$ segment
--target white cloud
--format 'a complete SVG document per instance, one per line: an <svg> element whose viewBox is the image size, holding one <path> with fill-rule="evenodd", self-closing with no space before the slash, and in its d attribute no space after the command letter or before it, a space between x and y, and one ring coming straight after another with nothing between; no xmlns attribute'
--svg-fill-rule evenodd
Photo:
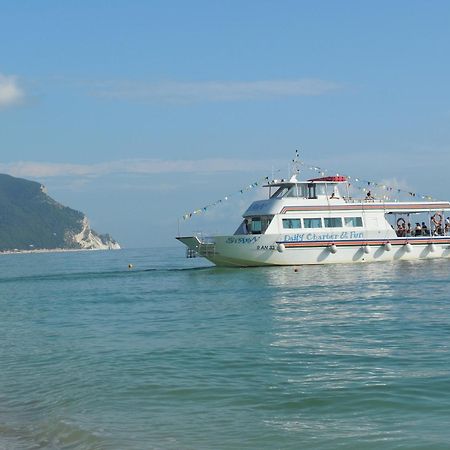
<svg viewBox="0 0 450 450"><path fill-rule="evenodd" d="M0 73L0 108L4 108L15 105L20 104L23 100L25 96L24 92L18 84L17 80L15 76L7 76Z"/></svg>
<svg viewBox="0 0 450 450"><path fill-rule="evenodd" d="M319 79L298 79L294 80L241 81L211 81L189 82L178 82L170 81L155 83L123 82L111 82L97 83L92 90L92 95L115 99L154 101L185 102L212 101L231 101L299 96L319 96L342 88L338 83Z"/></svg>
<svg viewBox="0 0 450 450"><path fill-rule="evenodd" d="M277 161L267 160L215 159L189 160L133 159L89 164L46 163L27 161L8 163L0 163L0 172L19 177L32 178L65 177L96 177L113 174L153 174L221 172L227 171L244 172L249 172L257 170L270 170Z"/></svg>

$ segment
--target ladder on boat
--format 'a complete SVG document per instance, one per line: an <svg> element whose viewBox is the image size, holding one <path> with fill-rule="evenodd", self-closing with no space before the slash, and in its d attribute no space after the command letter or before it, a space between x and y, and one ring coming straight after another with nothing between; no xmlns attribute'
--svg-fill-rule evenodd
<svg viewBox="0 0 450 450"><path fill-rule="evenodd" d="M186 248L186 258L207 257L215 256L216 252L215 242L207 242L201 241L197 236L198 244L193 248Z"/></svg>

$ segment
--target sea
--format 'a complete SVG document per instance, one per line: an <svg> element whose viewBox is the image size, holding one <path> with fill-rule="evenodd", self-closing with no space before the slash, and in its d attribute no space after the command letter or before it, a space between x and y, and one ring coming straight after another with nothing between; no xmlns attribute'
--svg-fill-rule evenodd
<svg viewBox="0 0 450 450"><path fill-rule="evenodd" d="M63 449L91 450L246 449L403 449L450 449L450 260L317 266L242 268L216 268L203 259L187 259L182 247L108 251L0 255L0 450Z"/></svg>

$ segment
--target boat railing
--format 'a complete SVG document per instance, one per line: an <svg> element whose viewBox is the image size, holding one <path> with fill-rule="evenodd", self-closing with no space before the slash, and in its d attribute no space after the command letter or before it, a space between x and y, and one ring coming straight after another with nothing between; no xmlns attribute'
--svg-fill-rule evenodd
<svg viewBox="0 0 450 450"><path fill-rule="evenodd" d="M198 242L196 246L195 250L191 250L191 252L185 255L189 258L193 258L197 256L210 257L216 255L216 245L214 239L211 235L202 233L204 232L197 232L193 234L197 238Z"/></svg>
<svg viewBox="0 0 450 450"><path fill-rule="evenodd" d="M343 199L346 203L383 203L383 201L379 199L373 198L358 198L348 197L344 196Z"/></svg>
<svg viewBox="0 0 450 450"><path fill-rule="evenodd" d="M214 244L215 242L213 236L210 234L206 234L203 232L196 232L195 231L194 236L199 240L200 244Z"/></svg>

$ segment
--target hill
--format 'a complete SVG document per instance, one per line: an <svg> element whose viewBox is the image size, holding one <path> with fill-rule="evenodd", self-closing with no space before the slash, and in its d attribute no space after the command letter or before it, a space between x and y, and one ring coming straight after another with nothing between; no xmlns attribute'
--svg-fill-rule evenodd
<svg viewBox="0 0 450 450"><path fill-rule="evenodd" d="M101 235L90 229L88 220L83 213L60 204L47 195L44 186L39 183L3 174L0 174L0 251L13 250L58 249L107 249L120 248L119 244L108 235Z"/></svg>

